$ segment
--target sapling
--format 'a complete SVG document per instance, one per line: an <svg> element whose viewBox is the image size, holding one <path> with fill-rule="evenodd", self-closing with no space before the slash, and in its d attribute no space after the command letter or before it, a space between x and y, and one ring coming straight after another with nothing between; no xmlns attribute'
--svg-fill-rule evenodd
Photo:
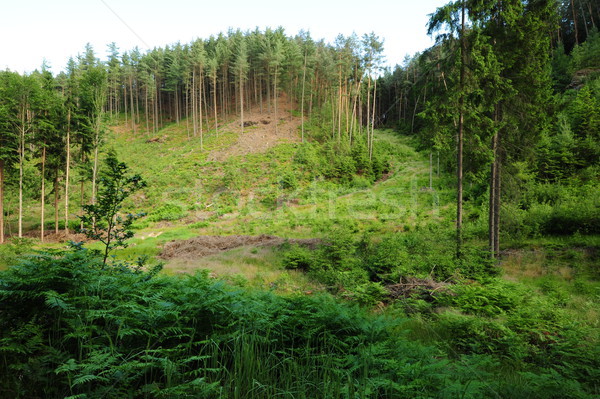
<svg viewBox="0 0 600 399"><path fill-rule="evenodd" d="M145 182L139 174L129 174L129 169L125 163L119 162L114 152L110 152L105 161L105 169L100 179L98 193L95 203L83 206L84 215L80 217L84 227L82 231L88 238L99 241L104 245L103 256L103 264L106 265L107 258L112 250L119 247L126 248L126 241L134 235L131 227L134 221L144 215L144 213L136 214L129 213L125 215L121 212L123 201L136 191L146 186Z"/></svg>

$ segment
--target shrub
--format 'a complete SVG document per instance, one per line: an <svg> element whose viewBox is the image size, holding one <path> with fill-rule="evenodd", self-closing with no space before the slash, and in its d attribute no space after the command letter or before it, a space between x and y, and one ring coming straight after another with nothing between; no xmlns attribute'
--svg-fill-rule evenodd
<svg viewBox="0 0 600 399"><path fill-rule="evenodd" d="M284 268L296 270L297 269L301 270L308 271L312 269L314 264L314 254L308 249L304 247L298 245L294 245L284 253L282 261Z"/></svg>
<svg viewBox="0 0 600 399"><path fill-rule="evenodd" d="M147 220L152 222L163 221L169 221L178 220L182 218L187 214L183 207L177 204L171 203L165 203L149 213Z"/></svg>
<svg viewBox="0 0 600 399"><path fill-rule="evenodd" d="M295 174L290 172L287 172L281 176L280 181L279 179L279 184L282 189L293 190L297 188L298 186L298 182Z"/></svg>
<svg viewBox="0 0 600 399"><path fill-rule="evenodd" d="M442 295L438 300L441 305L452 306L459 308L462 312L489 317L496 317L514 310L520 298L519 294L513 286L496 281L492 283L484 285L478 284L459 284L451 288L451 294Z"/></svg>

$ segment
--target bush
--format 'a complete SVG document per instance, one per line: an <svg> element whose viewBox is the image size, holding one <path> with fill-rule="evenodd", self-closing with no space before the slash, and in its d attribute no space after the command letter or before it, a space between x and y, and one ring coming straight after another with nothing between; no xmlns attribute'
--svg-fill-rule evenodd
<svg viewBox="0 0 600 399"><path fill-rule="evenodd" d="M178 220L186 216L186 212L182 206L172 203L165 203L151 212L147 218L147 220L152 222L163 221L169 221Z"/></svg>
<svg viewBox="0 0 600 399"><path fill-rule="evenodd" d="M520 297L520 293L516 291L516 287L497 281L492 283L483 285L475 283L471 284L459 284L451 288L451 293L439 297L438 302L444 306L453 306L459 308L462 312L488 317L495 317L503 315L514 310L519 302Z"/></svg>
<svg viewBox="0 0 600 399"><path fill-rule="evenodd" d="M282 261L284 268L288 269L297 270L301 270L308 271L312 269L314 264L314 254L308 249L304 247L298 245L294 245L284 253Z"/></svg>
<svg viewBox="0 0 600 399"><path fill-rule="evenodd" d="M280 187L285 190L293 190L297 188L298 186L298 182L295 174L290 172L288 172L281 176L279 183Z"/></svg>

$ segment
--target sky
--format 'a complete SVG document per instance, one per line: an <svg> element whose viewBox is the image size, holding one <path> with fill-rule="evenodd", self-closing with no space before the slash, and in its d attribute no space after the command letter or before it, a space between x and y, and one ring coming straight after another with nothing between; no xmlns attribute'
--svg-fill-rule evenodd
<svg viewBox="0 0 600 399"><path fill-rule="evenodd" d="M90 42L100 60L106 60L108 43L115 42L121 51L128 51L137 46L142 51L179 42L183 44L233 29L248 30L283 27L288 36L293 36L302 30L310 32L311 38L332 43L339 34L348 36L355 32L359 36L373 32L383 40L386 66L402 65L405 58L431 46L434 40L427 35L426 25L430 14L450 0L305 0L292 2L283 0L29 0L16 1L3 0L0 18L0 69L8 69L22 73L39 69L45 60L55 74L63 70L69 58L83 53L86 44Z"/></svg>

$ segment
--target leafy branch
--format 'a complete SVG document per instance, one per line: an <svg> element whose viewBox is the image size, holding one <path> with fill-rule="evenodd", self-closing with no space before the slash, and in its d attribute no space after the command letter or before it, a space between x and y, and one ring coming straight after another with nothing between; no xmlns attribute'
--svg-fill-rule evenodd
<svg viewBox="0 0 600 399"><path fill-rule="evenodd" d="M83 206L85 214L80 217L84 226L83 232L88 238L99 241L104 245L103 258L103 264L105 264L110 253L113 249L120 247L127 248L126 240L134 236L131 227L134 221L146 214L144 213L134 214L128 213L124 216L121 212L123 201L136 191L146 186L146 183L139 174L129 174L129 168L125 163L119 162L114 152L110 152L105 161L105 169L99 183L98 197L94 203Z"/></svg>

